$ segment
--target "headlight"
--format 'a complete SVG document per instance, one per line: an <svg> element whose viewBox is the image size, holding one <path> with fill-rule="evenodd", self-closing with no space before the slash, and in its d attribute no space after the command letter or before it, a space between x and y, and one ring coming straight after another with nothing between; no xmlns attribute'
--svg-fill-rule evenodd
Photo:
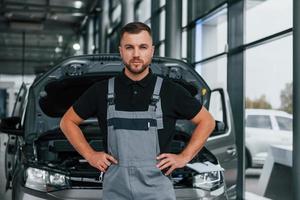
<svg viewBox="0 0 300 200"><path fill-rule="evenodd" d="M26 169L25 174L25 187L41 191L51 191L59 189L66 188L69 184L68 185L68 180L65 175L57 173L51 172L44 170L30 167Z"/></svg>
<svg viewBox="0 0 300 200"><path fill-rule="evenodd" d="M207 172L198 174L193 177L193 187L199 188L210 191L217 188L223 183L222 176L222 172L218 171L214 171L210 172Z"/></svg>

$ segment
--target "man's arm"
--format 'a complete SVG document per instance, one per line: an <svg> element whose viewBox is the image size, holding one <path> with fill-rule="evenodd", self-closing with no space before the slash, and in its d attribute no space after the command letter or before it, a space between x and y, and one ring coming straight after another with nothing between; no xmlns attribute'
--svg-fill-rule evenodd
<svg viewBox="0 0 300 200"><path fill-rule="evenodd" d="M111 163L111 162L116 163L118 162L111 156L103 152L98 152L94 151L87 141L78 125L83 122L83 118L82 120L76 113L73 108L71 106L62 118L60 123L60 127L66 137L76 150L88 161L90 165L98 169L103 172L105 172L107 168Z"/></svg>
<svg viewBox="0 0 300 200"><path fill-rule="evenodd" d="M211 115L207 110L205 107L202 107L199 113L193 118L191 120L196 126L188 144L184 150L179 154L178 155L174 154L165 153L158 156L157 159L161 161L156 165L162 170L166 168L169 168L167 172L166 171L166 175L168 175L174 170L177 168L181 168L185 166L189 161L193 159L193 158L201 149L204 145L207 139L214 129L215 127L215 121Z"/></svg>

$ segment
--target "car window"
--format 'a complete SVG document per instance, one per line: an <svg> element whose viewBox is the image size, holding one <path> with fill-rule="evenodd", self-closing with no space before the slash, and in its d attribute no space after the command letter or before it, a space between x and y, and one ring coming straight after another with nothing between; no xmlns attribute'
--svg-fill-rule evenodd
<svg viewBox="0 0 300 200"><path fill-rule="evenodd" d="M276 119L280 130L291 131L292 131L292 119L290 118L277 116L275 117Z"/></svg>
<svg viewBox="0 0 300 200"><path fill-rule="evenodd" d="M214 129L213 133L209 136L212 137L220 135L228 133L227 132L228 124L226 116L226 112L225 101L223 90L219 89L214 89L216 90L212 90L210 98L209 107L209 111L212 115L213 117L218 123L215 130Z"/></svg>
<svg viewBox="0 0 300 200"><path fill-rule="evenodd" d="M21 117L23 113L24 109L26 95L28 90L27 89L26 84L23 83L20 88L18 93L16 99L12 113L12 116L15 117Z"/></svg>
<svg viewBox="0 0 300 200"><path fill-rule="evenodd" d="M220 93L218 92L215 92L211 93L211 95L209 109L210 114L211 113L215 120L221 121L222 122L224 121L223 117L224 113L223 114L222 98Z"/></svg>
<svg viewBox="0 0 300 200"><path fill-rule="evenodd" d="M246 121L246 127L257 128L272 129L271 121L269 116L265 115L248 115Z"/></svg>

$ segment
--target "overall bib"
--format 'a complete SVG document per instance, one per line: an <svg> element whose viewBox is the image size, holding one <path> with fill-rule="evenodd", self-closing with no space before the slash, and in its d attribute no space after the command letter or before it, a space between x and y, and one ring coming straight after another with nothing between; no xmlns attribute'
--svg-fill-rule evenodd
<svg viewBox="0 0 300 200"><path fill-rule="evenodd" d="M155 86L150 105L147 111L120 111L115 109L114 94L114 78L109 80L108 89L108 108L107 112L108 134L107 139L108 153L118 160L118 165L113 164L109 167L104 176L103 187L103 200L175 200L176 198L172 183L167 177L163 175L160 169L156 167L157 162L156 157L160 152L157 129L163 127L161 106L159 94L163 78L157 77Z"/></svg>

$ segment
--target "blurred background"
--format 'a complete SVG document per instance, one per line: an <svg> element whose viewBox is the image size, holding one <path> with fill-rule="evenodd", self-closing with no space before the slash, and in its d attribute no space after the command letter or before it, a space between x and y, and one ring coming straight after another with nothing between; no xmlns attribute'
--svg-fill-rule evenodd
<svg viewBox="0 0 300 200"><path fill-rule="evenodd" d="M122 26L132 21L140 21L149 25L152 29L156 55L177 58L191 63L196 70L208 83L211 88L218 87L229 88L229 93L232 98L236 86L240 85L243 89L245 130L245 142L242 146L245 150L245 169L246 181L245 190L255 194L261 195L257 188L270 145L292 145L293 81L293 0L287 0L155 0L0 0L0 118L10 117L20 86L24 83L28 85L40 74L46 71L65 58L76 55L118 52L119 31ZM231 59L238 54L242 59L235 60L233 65ZM238 139L237 145L241 144Z"/></svg>

